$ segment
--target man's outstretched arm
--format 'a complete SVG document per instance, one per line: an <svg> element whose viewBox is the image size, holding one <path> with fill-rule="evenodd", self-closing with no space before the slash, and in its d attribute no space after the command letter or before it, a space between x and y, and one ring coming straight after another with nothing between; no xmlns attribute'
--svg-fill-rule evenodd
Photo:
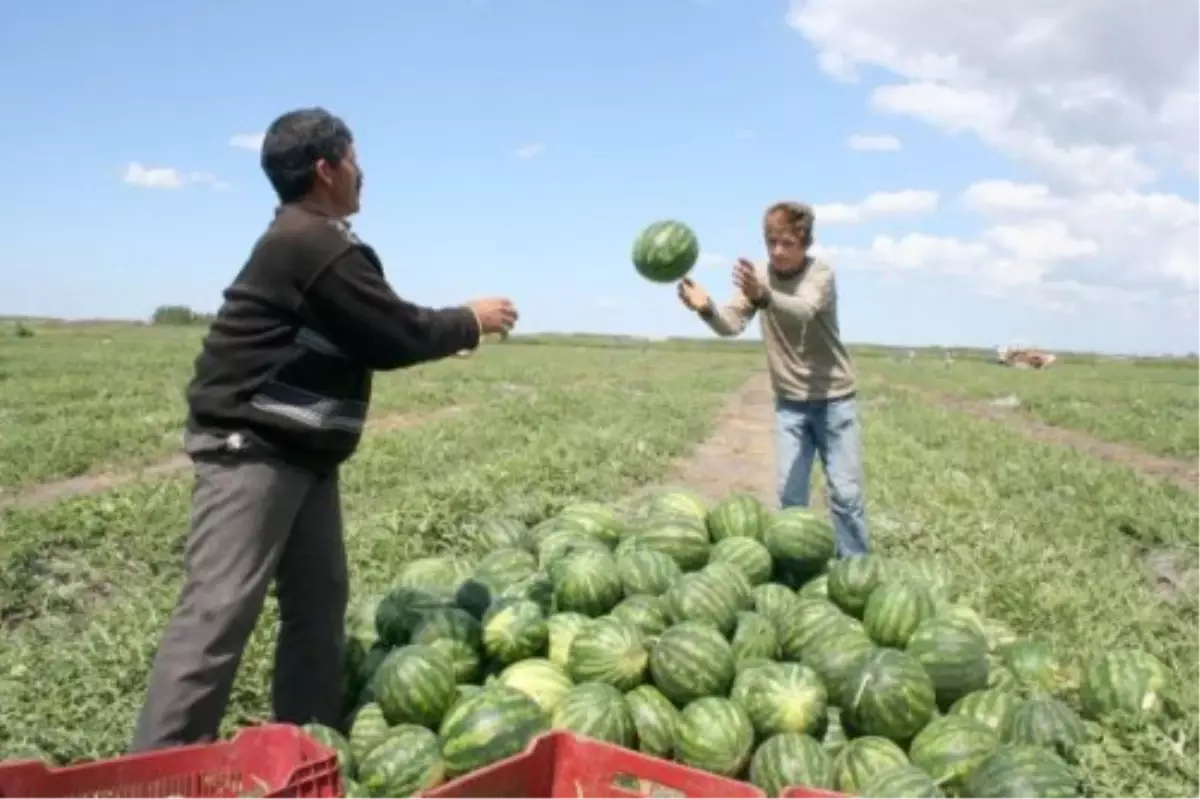
<svg viewBox="0 0 1200 799"><path fill-rule="evenodd" d="M415 305L397 296L373 262L359 249L353 248L340 255L313 281L305 295L306 304L323 325L332 341L349 356L373 370L392 370L450 356L462 350L475 348L480 341L481 325L474 312L468 306L436 309Z"/></svg>

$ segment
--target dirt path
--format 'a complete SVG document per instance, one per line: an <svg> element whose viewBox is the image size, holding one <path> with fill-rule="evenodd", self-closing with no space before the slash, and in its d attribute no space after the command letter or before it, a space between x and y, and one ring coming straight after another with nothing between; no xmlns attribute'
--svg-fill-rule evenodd
<svg viewBox="0 0 1200 799"><path fill-rule="evenodd" d="M1149 476L1166 481L1182 489L1197 493L1200 480L1200 469L1197 463L1157 456L1127 445L1101 440L1079 431L1047 424L1011 408L993 406L984 401L931 392L913 386L885 381L886 386L917 396L932 404L977 418L999 423L1031 440L1070 448L1104 461L1123 465Z"/></svg>
<svg viewBox="0 0 1200 799"><path fill-rule="evenodd" d="M180 454L135 469L98 473L45 483L17 490L9 494L0 488L0 510L7 508L34 508L77 496L92 495L137 482L175 474L188 470L192 461L184 455ZM394 413L371 419L367 423L367 431L375 433L399 430L441 420L461 413L467 406L452 406L431 412L413 413Z"/></svg>

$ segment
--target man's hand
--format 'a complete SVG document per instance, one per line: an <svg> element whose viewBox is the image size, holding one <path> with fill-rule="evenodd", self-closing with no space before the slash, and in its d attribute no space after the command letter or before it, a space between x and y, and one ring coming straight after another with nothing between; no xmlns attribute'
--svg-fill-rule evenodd
<svg viewBox="0 0 1200 799"><path fill-rule="evenodd" d="M705 290L689 278L683 278L677 286L677 293L682 304L692 311L700 311L711 306L711 299Z"/></svg>
<svg viewBox="0 0 1200 799"><path fill-rule="evenodd" d="M745 258L739 258L733 272L733 281L735 285L747 298L753 302L761 300L767 292L767 288L760 279L754 265Z"/></svg>
<svg viewBox="0 0 1200 799"><path fill-rule="evenodd" d="M479 323L481 336L496 333L507 334L515 324L519 317L518 313L513 304L508 298L498 297L490 297L469 302L466 307L470 308L474 313Z"/></svg>

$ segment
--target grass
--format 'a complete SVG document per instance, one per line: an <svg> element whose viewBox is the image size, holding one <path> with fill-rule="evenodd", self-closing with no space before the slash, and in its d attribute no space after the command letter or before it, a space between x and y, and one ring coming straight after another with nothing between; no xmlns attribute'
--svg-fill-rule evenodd
<svg viewBox="0 0 1200 799"><path fill-rule="evenodd" d="M1194 461L1200 454L1200 435L1196 421L1200 410L1200 373L1194 360L1164 361L1160 362L1108 361L1062 362L1043 372L1014 370L976 359L959 360L948 370L939 358L925 357L910 364L890 359L871 359L872 371L893 381L930 390L988 401L1013 395L1019 399L1024 413L1048 424L1082 431L1103 440L1128 444L1149 453Z"/></svg>
<svg viewBox="0 0 1200 799"><path fill-rule="evenodd" d="M1198 514L1195 496L1078 452L1035 443L999 425L927 404L895 382L932 391L949 390L938 369L895 365L873 356L862 360L870 522L877 546L887 554L932 556L954 575L966 601L981 612L1052 643L1061 657L1078 665L1115 646L1141 646L1163 659L1176 678L1187 713L1143 730L1104 729L1084 753L1089 793L1105 796L1197 795L1197 683L1200 614L1194 582L1179 591L1161 591L1147 574L1147 557L1167 553L1185 578L1197 573ZM373 432L344 472L343 491L355 595L385 588L402 560L422 554L462 550L463 531L479 518L505 512L539 519L570 499L616 500L637 487L662 480L669 463L705 435L725 397L763 364L755 348L538 341L536 346L505 345L380 380L380 413L461 405L462 413L406 428ZM63 760L112 756L127 744L154 648L178 591L190 486L187 474L158 478L36 509L0 510L0 748L32 743ZM0 344L0 410L21 416L18 476L111 468L163 456L177 447L180 385L189 373L196 331L112 331L115 348L75 331L41 333L18 344L40 350L37 356ZM270 600L244 659L225 724L227 730L267 717L271 647L278 616ZM104 402L87 403L89 380L95 393L114 383L112 407L139 408L142 421L127 428L126 455L104 454L114 438ZM986 368L1011 380L1073 380L1074 370L1034 375L960 364L953 369L985 397ZM38 455L69 430L75 464ZM36 403L13 385L15 373L56 395ZM1075 391L1090 396L1104 380L1079 377ZM1121 378L1125 366L1081 366ZM1122 422L1093 420L1090 430L1121 429ZM1105 412L1118 418L1128 413L1115 401Z"/></svg>

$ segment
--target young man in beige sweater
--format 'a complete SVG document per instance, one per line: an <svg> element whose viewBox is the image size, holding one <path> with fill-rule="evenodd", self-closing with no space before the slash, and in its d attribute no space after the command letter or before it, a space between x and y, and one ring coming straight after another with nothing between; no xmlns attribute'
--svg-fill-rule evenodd
<svg viewBox="0 0 1200 799"><path fill-rule="evenodd" d="M687 277L677 286L680 300L720 336L738 336L758 314L775 398L775 440L778 500L781 507L808 506L813 458L819 455L824 467L839 557L868 552L869 542L865 510L861 430L855 402L856 385L854 365L839 335L836 289L832 267L809 254L814 217L811 207L791 201L772 205L764 216L764 234L770 264L762 270L743 258L734 267L734 282L739 291L728 305L717 307L703 288Z"/></svg>

